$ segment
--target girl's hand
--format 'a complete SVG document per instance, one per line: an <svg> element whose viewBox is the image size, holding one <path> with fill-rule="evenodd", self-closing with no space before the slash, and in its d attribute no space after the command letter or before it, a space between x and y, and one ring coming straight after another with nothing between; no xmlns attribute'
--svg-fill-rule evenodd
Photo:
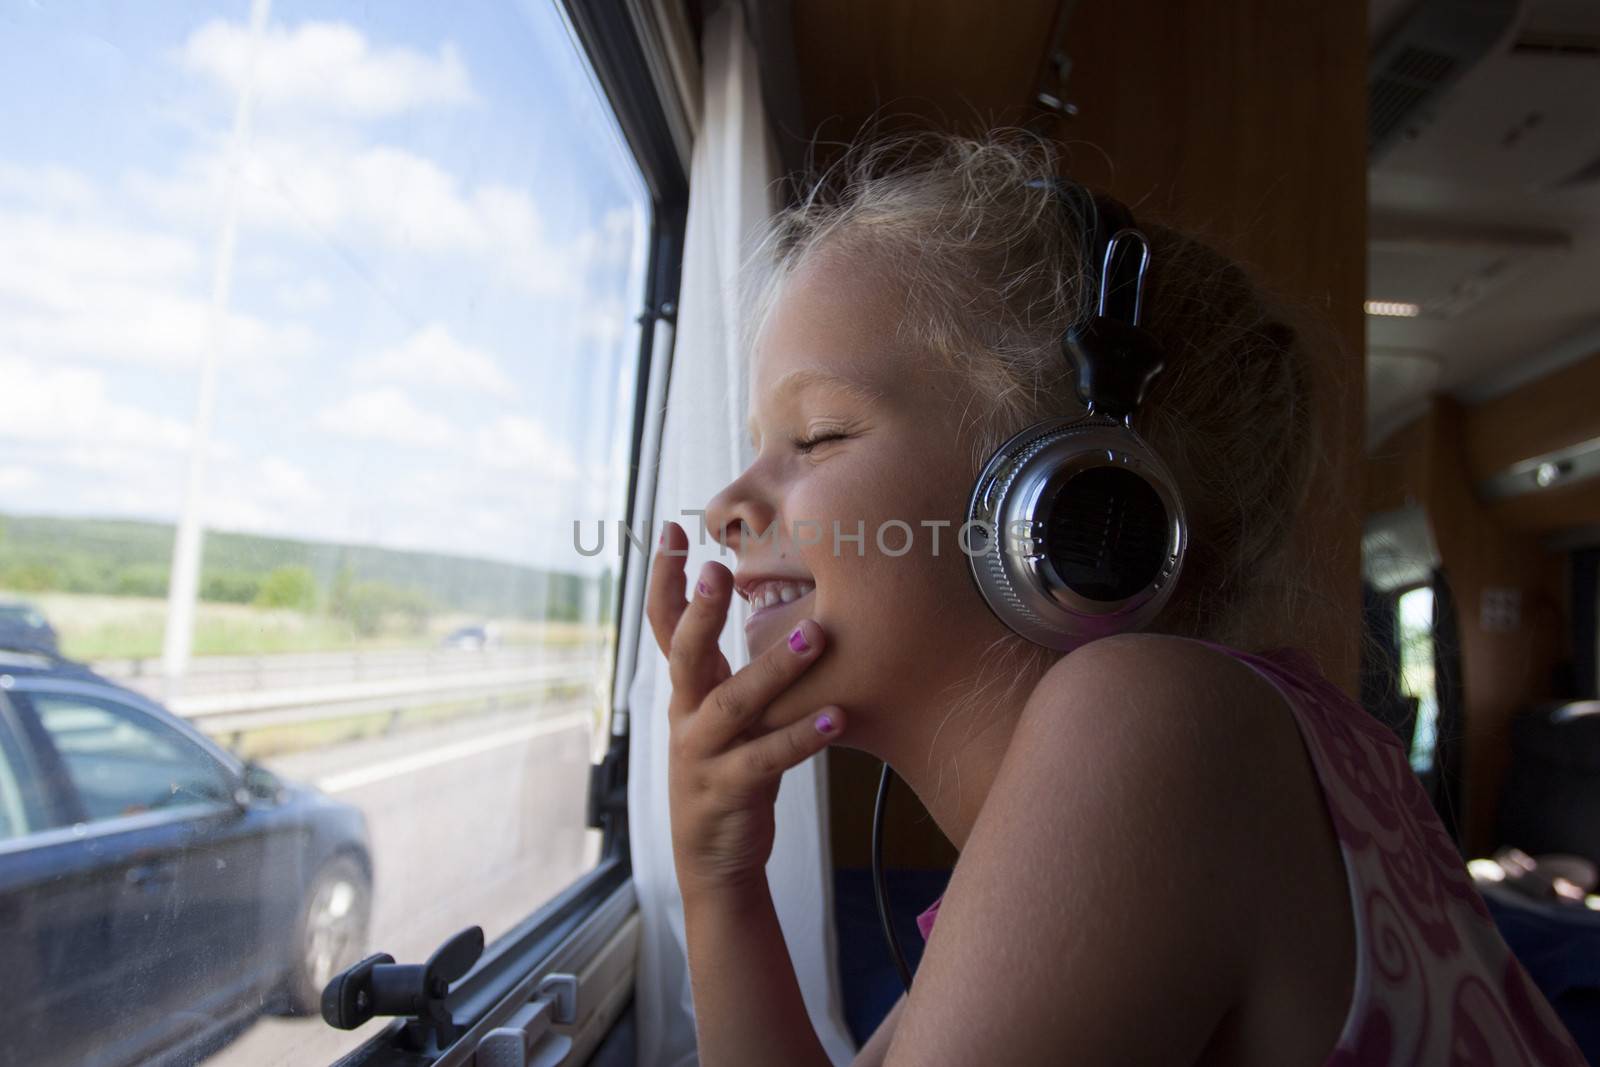
<svg viewBox="0 0 1600 1067"><path fill-rule="evenodd" d="M762 715L824 651L824 633L814 620L804 620L793 633L734 674L717 646L732 594L732 575L721 563L706 563L691 600L685 600L687 536L676 523L668 523L655 557L646 610L658 643L668 658L673 689L670 703L669 792L674 852L680 883L685 892L764 883L764 868L773 845L775 801L782 773L818 752L841 733L845 721L839 708L808 709L800 718L764 724Z"/></svg>

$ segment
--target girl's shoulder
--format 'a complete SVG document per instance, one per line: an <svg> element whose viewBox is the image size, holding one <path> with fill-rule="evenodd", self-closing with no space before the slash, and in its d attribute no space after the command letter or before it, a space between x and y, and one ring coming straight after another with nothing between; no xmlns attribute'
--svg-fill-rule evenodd
<svg viewBox="0 0 1600 1067"><path fill-rule="evenodd" d="M1178 838L1202 852L1241 844L1254 854L1265 839L1302 837L1306 817L1320 817L1320 804L1284 805L1285 795L1320 791L1306 752L1295 708L1274 671L1265 671L1221 646L1169 635L1133 634L1101 639L1074 651L1049 668L1030 696L1006 756L1022 775L1032 763L1038 776L1058 776L1062 787L1087 789L1109 795L1130 788L1138 792L1125 798L1152 816L1186 828ZM1219 840L1238 825L1251 827L1250 840ZM1248 877L1256 864L1247 864L1239 873ZM1108 809L1108 817L1127 818ZM1248 894L1250 885L1233 887Z"/></svg>
<svg viewBox="0 0 1600 1067"><path fill-rule="evenodd" d="M978 988L1004 990L977 1012L961 1011L962 1027L944 1028L911 997L911 1013L943 1041L983 1048L978 1039L1029 1044L1027 1051L1074 1046L1098 1062L1159 1062L1175 1048L1200 1049L1223 1017L1239 1004L1258 967L1258 948L1272 920L1261 908L1263 851L1263 838L1293 840L1272 790L1284 774L1274 765L1296 732L1273 685L1227 654L1190 640L1132 634L1095 641L1055 663L1032 692L939 909L938 924L917 980L928 1002L968 1003ZM1162 1027L1152 1030L1136 1005L1174 1005ZM968 1033L972 1019L994 1012L993 1033Z"/></svg>
<svg viewBox="0 0 1600 1067"><path fill-rule="evenodd" d="M1084 744L1086 733L1109 732L1112 752L1128 749L1142 739L1155 745L1156 753L1188 758L1207 752L1244 759L1298 740L1283 693L1260 672L1222 647L1189 638L1155 634L1128 634L1096 640L1064 656L1044 674L1028 700L1021 725L1032 740L1065 745ZM1182 737L1190 747L1179 749L1167 742Z"/></svg>

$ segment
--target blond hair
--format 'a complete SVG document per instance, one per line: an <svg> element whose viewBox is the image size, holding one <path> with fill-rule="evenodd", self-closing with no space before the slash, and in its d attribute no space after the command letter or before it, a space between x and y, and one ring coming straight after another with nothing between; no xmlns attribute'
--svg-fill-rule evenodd
<svg viewBox="0 0 1600 1067"><path fill-rule="evenodd" d="M990 453L1012 434L1040 419L1082 411L1060 340L1069 325L1084 318L1098 288L1098 270L1084 256L1085 220L1074 215L1050 184L1057 174L1057 157L1048 141L1019 130L997 130L977 139L929 132L857 143L829 171L806 183L796 201L776 215L762 248L771 270L758 290L756 330L803 259L821 249L871 255L904 282L907 308L899 334L930 354L971 395L959 432L970 447L973 476ZM1151 242L1152 264L1144 301L1144 324L1165 346L1166 364L1136 418L1136 426L1175 472L1191 522L1190 552L1176 593L1153 629L1251 645L1280 623L1259 618L1262 607L1294 612L1280 558L1310 479L1315 437L1311 365L1295 332L1239 265L1196 238L1141 216L1138 222Z"/></svg>

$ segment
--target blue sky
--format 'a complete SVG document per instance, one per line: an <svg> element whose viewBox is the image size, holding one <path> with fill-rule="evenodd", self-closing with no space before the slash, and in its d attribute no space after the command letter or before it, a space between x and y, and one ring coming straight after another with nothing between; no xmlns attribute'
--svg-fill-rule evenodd
<svg viewBox="0 0 1600 1067"><path fill-rule="evenodd" d="M614 125L551 2L321 4L276 0L256 56L253 126L240 173L239 224L204 512L210 527L411 547L577 568L570 521L620 516L648 222L647 197ZM0 511L174 519L181 505L200 362L210 342L209 312L230 130L249 55L249 3L0 3L0 97L13 103L0 112Z"/></svg>

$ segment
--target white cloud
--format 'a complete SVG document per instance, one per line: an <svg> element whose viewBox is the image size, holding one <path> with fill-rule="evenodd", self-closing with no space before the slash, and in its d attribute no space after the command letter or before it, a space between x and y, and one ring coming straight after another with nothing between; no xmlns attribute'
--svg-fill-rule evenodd
<svg viewBox="0 0 1600 1067"><path fill-rule="evenodd" d="M241 224L276 235L297 234L323 241L336 236L353 256L373 246L410 257L420 253L471 257L483 266L488 277L540 296L571 296L596 255L610 254L611 245L590 233L564 244L552 238L531 195L525 190L492 182L471 186L430 159L389 145L356 146L338 139L318 138L304 131L298 137L258 136L252 139L239 187ZM133 196L168 217L195 227L211 223L219 200L225 164L217 150L188 157L172 177L133 173L124 183Z"/></svg>
<svg viewBox="0 0 1600 1067"><path fill-rule="evenodd" d="M322 499L322 495L317 489L304 469L280 458L268 457L258 463L256 469L256 482L265 496L274 501L297 504L313 504Z"/></svg>
<svg viewBox="0 0 1600 1067"><path fill-rule="evenodd" d="M570 447L551 436L543 424L537 420L522 416L503 416L477 431L476 454L479 461L489 467L504 470L521 470L538 476L543 480L560 482L577 481L582 471Z"/></svg>
<svg viewBox="0 0 1600 1067"><path fill-rule="evenodd" d="M30 166L0 161L0 196L10 199L40 206L69 210L84 210L93 206L98 198L92 183L77 172L63 166L51 164Z"/></svg>
<svg viewBox="0 0 1600 1067"><path fill-rule="evenodd" d="M39 213L0 211L0 233L5 233L6 254L0 257L0 349L119 362L132 361L168 367L193 366L212 340L204 258L194 242L182 237L105 222L68 222ZM225 319L224 349L231 356L244 361L271 362L309 350L315 339L304 327L291 321L269 322L233 311Z"/></svg>
<svg viewBox="0 0 1600 1067"><path fill-rule="evenodd" d="M189 428L176 420L115 400L110 394L103 373L84 367L41 364L17 357L0 356L0 395L7 398L5 416L0 422L0 438L28 442L43 441L169 449L182 448L189 440Z"/></svg>
<svg viewBox="0 0 1600 1067"><path fill-rule="evenodd" d="M324 307L330 303L332 295L331 289L323 279L314 276L301 279L282 282L275 288L275 295L278 303L291 312L301 312Z"/></svg>
<svg viewBox="0 0 1600 1067"><path fill-rule="evenodd" d="M267 457L248 467L223 471L211 478L203 506L206 524L223 529L296 534L302 536L325 527L322 519L326 497L312 482L305 470L278 457Z"/></svg>
<svg viewBox="0 0 1600 1067"><path fill-rule="evenodd" d="M428 387L506 395L514 393L514 387L491 353L459 342L443 324L435 322L426 326L398 345L356 362L352 370L358 377L368 380L389 381Z"/></svg>
<svg viewBox="0 0 1600 1067"><path fill-rule="evenodd" d="M357 119L382 118L426 106L466 104L476 99L468 74L454 45L443 43L435 57L406 47L375 46L357 29L347 24L309 21L294 27L269 26L255 55L254 86L259 105L265 110L278 108L331 113ZM244 24L213 20L192 32L179 52L179 62L189 71L204 76L237 95L250 68L250 30Z"/></svg>
<svg viewBox="0 0 1600 1067"><path fill-rule="evenodd" d="M30 488L37 484L40 480L36 471L32 468L16 464L0 465L0 492L19 492Z"/></svg>
<svg viewBox="0 0 1600 1067"><path fill-rule="evenodd" d="M326 430L352 438L419 446L438 446L454 438L453 428L445 419L416 405L405 392L395 387L381 387L356 393L320 412L316 420Z"/></svg>

